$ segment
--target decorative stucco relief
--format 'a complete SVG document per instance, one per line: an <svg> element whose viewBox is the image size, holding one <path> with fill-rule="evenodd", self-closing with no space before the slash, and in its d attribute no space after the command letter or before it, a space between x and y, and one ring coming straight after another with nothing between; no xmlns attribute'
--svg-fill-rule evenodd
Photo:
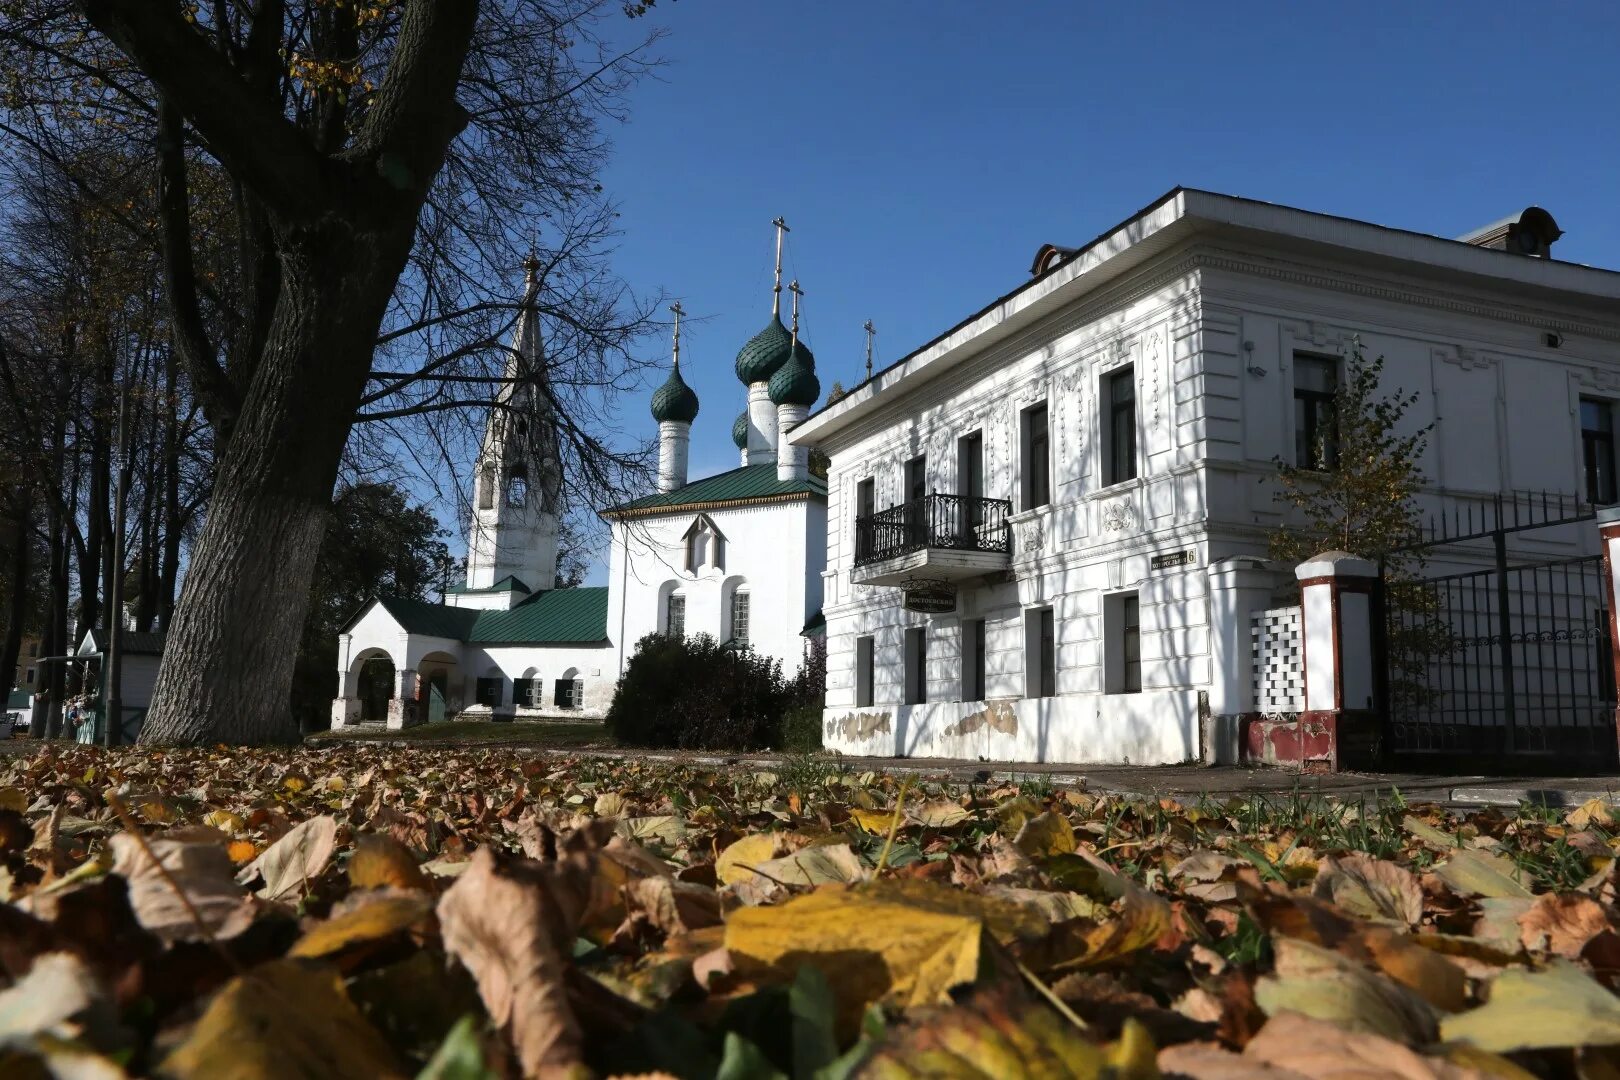
<svg viewBox="0 0 1620 1080"><path fill-rule="evenodd" d="M1102 526L1109 531L1123 531L1135 525L1136 517L1131 498L1122 498L1104 504L1101 510Z"/></svg>

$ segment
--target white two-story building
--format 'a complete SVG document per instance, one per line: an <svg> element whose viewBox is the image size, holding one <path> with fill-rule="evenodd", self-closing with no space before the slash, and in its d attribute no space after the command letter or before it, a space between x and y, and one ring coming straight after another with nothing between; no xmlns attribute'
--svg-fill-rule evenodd
<svg viewBox="0 0 1620 1080"><path fill-rule="evenodd" d="M829 644L825 744L842 752L1041 761L1169 763L1208 757L1206 714L1254 710L1246 652L1251 611L1212 616L1211 583L1233 557L1263 556L1281 513L1273 497L1276 459L1306 464L1354 339L1368 358L1385 357L1385 382L1420 394L1408 420L1434 426L1422 465L1426 500L1438 510L1532 489L1589 502L1614 502L1614 423L1620 392L1620 275L1550 258L1558 229L1540 209L1458 241L1196 190L1176 189L1081 248L1042 247L1031 279L792 428L791 443L830 455L824 609Z"/></svg>

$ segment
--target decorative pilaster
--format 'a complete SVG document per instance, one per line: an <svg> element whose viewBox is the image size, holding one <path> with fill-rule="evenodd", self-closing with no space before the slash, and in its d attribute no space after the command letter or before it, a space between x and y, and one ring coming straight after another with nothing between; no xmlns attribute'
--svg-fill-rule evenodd
<svg viewBox="0 0 1620 1080"><path fill-rule="evenodd" d="M1254 691L1254 648L1251 631L1254 613L1267 609L1277 578L1264 559L1245 556L1231 556L1214 561L1208 568L1212 661L1208 715L1200 739L1203 764L1235 764L1239 760L1243 723L1257 712Z"/></svg>
<svg viewBox="0 0 1620 1080"><path fill-rule="evenodd" d="M1376 673L1374 667L1374 597L1378 572L1371 562L1342 551L1328 551L1300 564L1295 571L1301 587L1305 709L1299 721L1299 764L1325 764L1331 770L1376 767L1381 756L1382 720L1376 708Z"/></svg>

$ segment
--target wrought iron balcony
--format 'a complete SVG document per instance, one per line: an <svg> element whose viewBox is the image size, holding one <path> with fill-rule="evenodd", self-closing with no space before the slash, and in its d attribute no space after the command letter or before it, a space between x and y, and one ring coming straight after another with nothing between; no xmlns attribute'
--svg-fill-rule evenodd
<svg viewBox="0 0 1620 1080"><path fill-rule="evenodd" d="M1010 503L1006 500L936 493L903 503L867 517L857 517L854 564L856 580L866 584L896 584L919 572L948 579L960 579L982 575L1008 567L1011 552Z"/></svg>

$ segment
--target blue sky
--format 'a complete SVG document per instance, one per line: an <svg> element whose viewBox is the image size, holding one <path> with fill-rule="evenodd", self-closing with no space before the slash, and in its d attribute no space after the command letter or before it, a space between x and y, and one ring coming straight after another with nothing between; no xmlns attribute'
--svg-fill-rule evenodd
<svg viewBox="0 0 1620 1080"><path fill-rule="evenodd" d="M963 0L782 3L736 0L661 0L650 21L667 28L664 69L633 92L629 121L611 132L616 154L603 182L621 204L624 235L614 266L638 290L667 289L704 320L683 337L683 366L702 403L692 440L693 477L735 466L728 430L745 397L731 370L736 350L768 318L773 216L790 221L788 272L805 287L805 338L816 354L823 386L860 379L866 318L876 322L879 366L896 359L1022 281L1041 242L1082 243L1180 183L1452 237L1536 203L1551 211L1566 233L1556 250L1562 259L1620 268L1620 82L1620 5L1600 3L1526 4L988 3ZM621 409L627 430L646 424L649 388Z"/></svg>

